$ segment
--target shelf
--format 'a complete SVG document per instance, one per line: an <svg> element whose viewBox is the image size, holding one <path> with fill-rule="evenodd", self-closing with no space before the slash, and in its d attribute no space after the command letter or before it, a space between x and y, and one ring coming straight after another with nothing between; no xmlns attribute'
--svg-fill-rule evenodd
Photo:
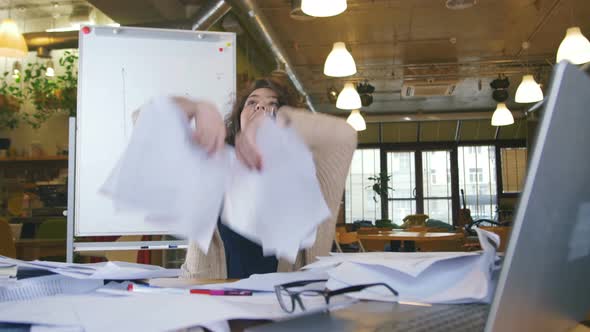
<svg viewBox="0 0 590 332"><path fill-rule="evenodd" d="M54 161L67 161L69 157L65 156L43 156L41 157L37 157L33 158L29 157L12 157L0 158L0 163L5 162L33 162Z"/></svg>

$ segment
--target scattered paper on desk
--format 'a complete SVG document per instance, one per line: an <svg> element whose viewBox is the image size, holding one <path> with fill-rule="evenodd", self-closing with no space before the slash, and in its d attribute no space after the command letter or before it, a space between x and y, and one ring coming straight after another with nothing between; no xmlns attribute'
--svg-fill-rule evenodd
<svg viewBox="0 0 590 332"><path fill-rule="evenodd" d="M315 239L315 229L331 215L326 204L318 182L312 154L293 128L282 128L272 121L266 119L258 130L256 141L262 157L262 172L249 170L240 162L233 163L231 179L225 195L223 221L236 232L249 239L260 244L265 255L273 255L294 262L300 249L311 246Z"/></svg>
<svg viewBox="0 0 590 332"><path fill-rule="evenodd" d="M176 277L180 275L180 269L166 269L159 266L125 262L116 262L118 261L86 264L56 262L44 261L23 261L11 258L0 256L0 262L15 264L16 266L49 271L58 274L79 279L96 279L101 280L105 279L114 280L128 280L167 277Z"/></svg>
<svg viewBox="0 0 590 332"><path fill-rule="evenodd" d="M59 294L82 294L90 292L103 286L103 280L83 280L66 277L59 275L53 275L41 277L31 278L20 280L9 285L0 285L0 302L17 301L33 299L46 296L51 296Z"/></svg>
<svg viewBox="0 0 590 332"><path fill-rule="evenodd" d="M385 301L402 301L432 303L460 303L489 302L494 288L492 273L495 267L496 255L495 249L499 244L499 237L493 233L477 229L478 234L483 251L475 253L463 253L459 252L445 253L376 253L341 254L328 257L322 257L318 262L308 265L308 269L332 267L328 272L330 278L326 285L330 289L337 289L353 285L373 283L385 283L397 291L400 296L395 296L384 287L371 287L357 293L352 293L348 296L363 299Z"/></svg>
<svg viewBox="0 0 590 332"><path fill-rule="evenodd" d="M128 146L100 191L110 197L117 211L139 213L145 216L146 221L168 224L167 228L179 235L195 241L201 250L206 254L223 205L223 221L236 232L261 245L265 255L273 255L294 262L300 249L310 247L315 241L315 229L331 215L321 192L311 151L297 134L294 128L284 128L269 120L264 121L257 133L256 142L262 157L263 171L249 170L235 158L235 151L229 146L211 157L191 139L193 131L184 113L170 98L162 97L154 100L142 107Z"/></svg>
<svg viewBox="0 0 590 332"><path fill-rule="evenodd" d="M100 191L112 199L116 211L142 213L146 221L169 224L169 229L196 242L202 251L207 252L221 208L228 166L228 150L222 151L208 158L206 151L192 142L192 130L184 112L169 98L156 98L142 107L128 145L116 166Z"/></svg>
<svg viewBox="0 0 590 332"><path fill-rule="evenodd" d="M262 274L255 274L247 278L234 282L192 286L186 288L201 289L236 289L257 291L264 292L274 292L274 286L297 281L310 280L328 280L328 272L321 270L315 270L313 271L281 272Z"/></svg>
<svg viewBox="0 0 590 332"><path fill-rule="evenodd" d="M196 295L152 294L139 293L132 296L113 296L97 294L87 295L46 297L30 301L23 301L8 303L0 303L0 322L11 323L38 324L52 326L80 326L85 332L106 331L168 331L197 326L204 326L223 329L226 325L219 322L235 319L279 319L301 315L301 311L297 310L295 314L288 314L281 309L277 299L273 294L258 296L218 296ZM327 309L323 298L315 296L308 299L305 314ZM351 300L346 302L333 304L339 306L353 303ZM154 312L158 314L145 314Z"/></svg>

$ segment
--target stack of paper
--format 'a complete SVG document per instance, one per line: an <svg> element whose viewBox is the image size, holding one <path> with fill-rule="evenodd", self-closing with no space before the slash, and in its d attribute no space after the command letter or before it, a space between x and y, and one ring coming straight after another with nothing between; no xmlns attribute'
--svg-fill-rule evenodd
<svg viewBox="0 0 590 332"><path fill-rule="evenodd" d="M227 146L220 152L211 157L191 139L193 131L185 115L170 98L158 98L143 107L128 146L103 187L102 192L112 198L116 211L130 211L142 213L148 221L166 223L171 231L195 241L203 252L207 251L223 205L223 222L237 232L262 246L265 255L274 255L294 262L299 249L309 247L315 242L315 229L331 215L321 193L311 152L292 128L280 128L274 121L266 120L258 130L256 140L263 162L263 171L249 170L237 160L232 147Z"/></svg>
<svg viewBox="0 0 590 332"><path fill-rule="evenodd" d="M373 287L349 296L358 298L387 301L397 301L439 303L460 303L489 302L493 291L492 272L495 268L496 256L495 248L489 241L499 246L499 237L493 233L478 229L478 235L484 252L472 253L462 253L458 252L444 253L373 253L341 254L328 257L323 257L318 261L305 267L310 270L332 267L328 272L330 278L326 285L330 289L337 289L353 285L376 283L385 283L397 291L399 296L395 296L384 287Z"/></svg>
<svg viewBox="0 0 590 332"><path fill-rule="evenodd" d="M51 296L59 294L84 294L95 290L103 286L103 280L93 280L89 279L85 280L72 278L59 275L48 276L24 279L10 284L0 285L0 302L27 300L33 299L46 296Z"/></svg>
<svg viewBox="0 0 590 332"><path fill-rule="evenodd" d="M126 280L156 278L161 277L175 277L180 275L180 269L167 269L157 266L123 262L106 262L87 264L82 264L44 261L23 261L2 256L0 256L0 264L12 264L20 268L24 268L44 270L70 277L80 279L119 280Z"/></svg>

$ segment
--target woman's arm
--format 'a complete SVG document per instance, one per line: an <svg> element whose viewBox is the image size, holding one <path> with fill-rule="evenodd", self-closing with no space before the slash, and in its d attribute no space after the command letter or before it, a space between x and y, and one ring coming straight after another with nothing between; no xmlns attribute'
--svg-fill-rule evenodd
<svg viewBox="0 0 590 332"><path fill-rule="evenodd" d="M284 122L294 127L303 140L311 150L316 168L316 173L326 203L333 216L320 225L317 232L316 240L313 246L306 251L304 264L308 264L314 261L316 256L326 256L330 251L334 237L336 220L339 210L346 179L357 143L357 132L343 119L325 114L311 113L306 110L282 107L277 117L279 122Z"/></svg>

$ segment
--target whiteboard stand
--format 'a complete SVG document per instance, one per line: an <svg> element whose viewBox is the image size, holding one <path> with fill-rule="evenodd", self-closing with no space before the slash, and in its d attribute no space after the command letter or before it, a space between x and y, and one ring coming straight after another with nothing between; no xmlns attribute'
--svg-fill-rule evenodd
<svg viewBox="0 0 590 332"><path fill-rule="evenodd" d="M132 113L156 95L185 95L198 99L206 99L214 103L224 116L228 113L235 98L236 82L236 37L234 33L220 32L120 27L107 27L94 26L79 30L79 64L77 117L69 119L68 203L67 212L67 262L73 262L74 252L93 251L184 249L189 246L186 240L121 242L88 242L76 241L76 237L139 235L170 235L175 234L163 225L148 224L141 216L121 216L115 212L111 201L97 192L123 152L133 128Z"/></svg>

